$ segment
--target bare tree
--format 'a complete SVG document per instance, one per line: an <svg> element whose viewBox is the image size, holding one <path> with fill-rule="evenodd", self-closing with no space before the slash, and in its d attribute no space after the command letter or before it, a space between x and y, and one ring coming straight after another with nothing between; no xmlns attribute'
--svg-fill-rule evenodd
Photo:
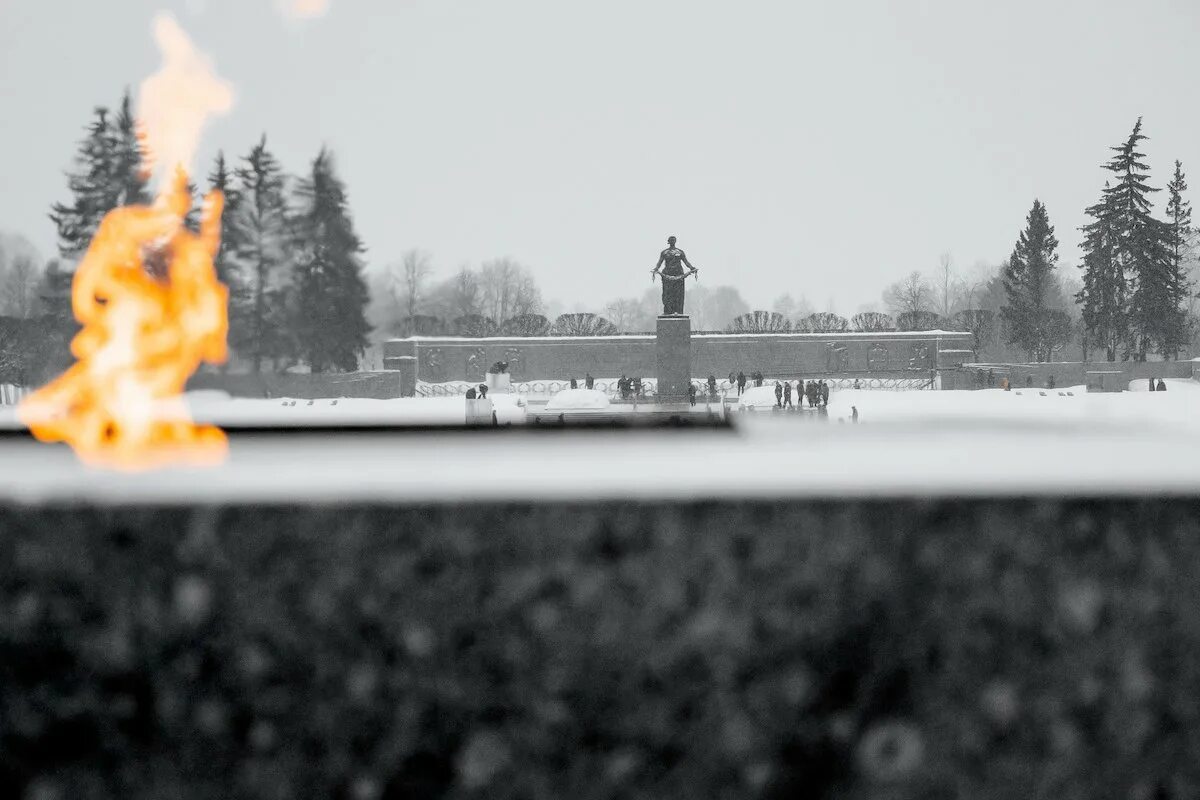
<svg viewBox="0 0 1200 800"><path fill-rule="evenodd" d="M793 329L800 331L818 333L843 332L849 330L849 323L845 318L831 312L817 312L809 315L797 322Z"/></svg>
<svg viewBox="0 0 1200 800"><path fill-rule="evenodd" d="M863 332L887 331L895 329L895 322L886 314L874 311L865 311L855 314L850 321L855 331Z"/></svg>
<svg viewBox="0 0 1200 800"><path fill-rule="evenodd" d="M771 310L781 314L790 320L797 320L808 316L815 311L806 298L802 295L797 300L789 293L784 293L773 302Z"/></svg>
<svg viewBox="0 0 1200 800"><path fill-rule="evenodd" d="M520 315L540 313L542 309L541 294L531 274L523 266L509 258L500 258L484 264L479 275L482 313L501 324L506 320Z"/></svg>
<svg viewBox="0 0 1200 800"><path fill-rule="evenodd" d="M37 292L42 272L32 254L18 252L6 263L0 262L0 315L23 318L27 318L33 315L37 299Z"/></svg>
<svg viewBox="0 0 1200 800"><path fill-rule="evenodd" d="M735 318L750 311L750 307L735 287L725 285L711 286L707 284L696 284L688 289L685 299L685 312L692 318L694 330L722 330ZM657 315L662 305L652 290L649 294L649 304L654 309L653 316Z"/></svg>
<svg viewBox="0 0 1200 800"><path fill-rule="evenodd" d="M926 279L917 271L913 271L910 275L886 288L883 294L883 301L891 314L896 317L906 314L915 316L931 310L933 291Z"/></svg>
<svg viewBox="0 0 1200 800"><path fill-rule="evenodd" d="M653 329L655 313L652 306L648 307L645 302L636 298L620 298L608 304L604 310L604 315L620 332L630 332L649 331Z"/></svg>
<svg viewBox="0 0 1200 800"><path fill-rule="evenodd" d="M603 317L590 313L570 313L561 315L556 318L549 331L550 335L563 336L603 336L614 335L619 332L611 322Z"/></svg>
<svg viewBox="0 0 1200 800"><path fill-rule="evenodd" d="M957 293L961 280L954 271L952 255L947 252L942 254L939 259L939 266L935 274L935 290L937 295L938 313L944 318L950 318L954 303L954 298Z"/></svg>
<svg viewBox="0 0 1200 800"><path fill-rule="evenodd" d="M779 312L770 312L763 310L756 310L737 317L728 324L726 331L732 333L748 333L787 332L792 330L792 323Z"/></svg>
<svg viewBox="0 0 1200 800"><path fill-rule="evenodd" d="M411 329L413 320L421 309L421 304L425 297L426 286L429 277L432 272L430 257L427 253L417 249L412 249L404 253L401 265L401 273L399 277L404 299L407 325Z"/></svg>
<svg viewBox="0 0 1200 800"><path fill-rule="evenodd" d="M480 286L478 276L468 267L464 265L459 270L452 280L451 290L453 309L458 317L480 314Z"/></svg>
<svg viewBox="0 0 1200 800"><path fill-rule="evenodd" d="M38 296L38 289L43 271L33 245L25 237L0 234L0 315L23 318L31 317L35 313Z"/></svg>

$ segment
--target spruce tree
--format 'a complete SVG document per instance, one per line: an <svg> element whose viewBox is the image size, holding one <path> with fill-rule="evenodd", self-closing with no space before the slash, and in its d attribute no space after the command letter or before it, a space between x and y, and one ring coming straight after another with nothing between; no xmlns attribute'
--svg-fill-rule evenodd
<svg viewBox="0 0 1200 800"><path fill-rule="evenodd" d="M1187 299L1193 287L1187 276L1187 262L1190 255L1193 232L1191 224L1192 213L1190 203L1183 196L1188 187L1181 162L1176 160L1174 173L1167 187L1168 197L1164 241L1167 263L1166 271L1167 295L1164 311L1168 316L1167 323L1162 326L1163 337L1158 341L1160 354L1165 357L1175 356L1190 339L1191 332L1185 308Z"/></svg>
<svg viewBox="0 0 1200 800"><path fill-rule="evenodd" d="M1140 117L1124 144L1110 148L1116 154L1105 167L1115 175L1115 184L1105 191L1111 196L1115 217L1116 233L1114 254L1120 268L1132 286L1129 307L1130 337L1129 348L1137 360L1144 360L1147 350L1154 344L1162 345L1170 340L1176 323L1171 312L1172 296L1162 224L1152 216L1149 195L1159 190L1148 186L1149 170L1137 146L1148 137L1141 133L1142 121Z"/></svg>
<svg viewBox="0 0 1200 800"><path fill-rule="evenodd" d="M1020 234L1012 254L1001 275L1008 302L1000 311L1006 325L1008 343L1019 347L1035 360L1049 360L1052 347L1048 302L1057 288L1057 278L1054 271L1058 259L1057 250L1058 244L1045 207L1039 200L1035 199L1024 230Z"/></svg>
<svg viewBox="0 0 1200 800"><path fill-rule="evenodd" d="M83 255L102 219L110 211L120 206L150 202L145 152L133 112L130 94L127 90L114 118L106 107L97 107L84 139L79 146L73 170L68 173L68 186L74 198L68 203L58 203L53 206L50 217L58 229L59 251L64 258L74 261Z"/></svg>
<svg viewBox="0 0 1200 800"><path fill-rule="evenodd" d="M59 252L65 260L75 261L83 255L104 215L115 206L110 180L114 162L112 126L107 108L97 107L84 139L80 142L72 171L67 174L72 200L67 203L55 203L49 216L57 227Z"/></svg>
<svg viewBox="0 0 1200 800"><path fill-rule="evenodd" d="M293 283L295 293L294 330L300 354L315 374L332 369L354 371L366 346L370 327L366 319L366 309L369 299L361 258L364 249L354 229L344 185L337 176L332 154L324 148L312 164L311 172L300 184L297 191L301 209L297 221L298 247Z"/></svg>
<svg viewBox="0 0 1200 800"><path fill-rule="evenodd" d="M1083 250L1083 287L1075 297L1081 308L1085 343L1103 348L1108 362L1115 362L1119 348L1129 339L1128 296L1128 281L1117 255L1120 234L1118 215L1110 184L1106 184L1101 201L1088 208L1085 213L1093 220L1081 228L1085 238L1080 246Z"/></svg>
<svg viewBox="0 0 1200 800"><path fill-rule="evenodd" d="M234 175L229 169L223 151L219 151L214 161L213 167L207 178L209 191L218 191L223 195L224 203L222 222L221 240L214 264L218 279L230 289L231 296L241 283L236 255L245 238L242 234L240 212L241 193L234 181Z"/></svg>
<svg viewBox="0 0 1200 800"><path fill-rule="evenodd" d="M265 134L235 171L238 197L235 212L226 214L226 227L237 231L227 252L243 266L243 290L233 315L238 321L230 336L232 347L249 362L254 373L260 372L264 361L276 362L291 351L288 333L286 269L290 254L289 212L285 195L286 179L278 162L268 149Z"/></svg>
<svg viewBox="0 0 1200 800"><path fill-rule="evenodd" d="M242 228L241 205L242 195L235 183L233 173L229 170L223 151L219 151L208 179L209 191L220 191L225 199L221 225L221 241L213 264L218 278L226 287L229 293L228 312L230 331L229 340L245 341L247 290L237 253L245 248L246 238Z"/></svg>
<svg viewBox="0 0 1200 800"><path fill-rule="evenodd" d="M151 197L148 187L149 175L149 158L132 109L131 95L127 88L113 123L111 133L111 146L113 155L110 179L113 207L150 203Z"/></svg>

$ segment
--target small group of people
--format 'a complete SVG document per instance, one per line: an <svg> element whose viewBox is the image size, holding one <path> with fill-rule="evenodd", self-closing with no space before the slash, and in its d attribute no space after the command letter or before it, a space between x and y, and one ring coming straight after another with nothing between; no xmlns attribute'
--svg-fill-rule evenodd
<svg viewBox="0 0 1200 800"><path fill-rule="evenodd" d="M584 387L589 390L594 389L595 378L589 373L585 373L584 383ZM571 377L569 384L571 389L579 389L577 378Z"/></svg>
<svg viewBox="0 0 1200 800"><path fill-rule="evenodd" d="M803 406L803 401L807 398L810 408L827 407L831 389L824 379L806 382L802 379L797 381L795 389L796 401L795 407L792 402L793 388L791 381L775 382L776 408L799 408Z"/></svg>
<svg viewBox="0 0 1200 800"><path fill-rule="evenodd" d="M1154 378L1149 378L1149 391L1166 391L1167 389L1165 382L1161 378L1157 379L1157 384Z"/></svg>
<svg viewBox="0 0 1200 800"><path fill-rule="evenodd" d="M488 391L488 387L486 383L482 383L475 387L468 388L465 395L467 400L482 399L486 399Z"/></svg>
<svg viewBox="0 0 1200 800"><path fill-rule="evenodd" d="M747 384L747 375L741 370L735 373L731 371L729 374L728 379L731 389L736 388L739 397L744 391ZM763 373L759 371L750 373L749 380L753 382L755 386L760 387L763 385L765 379ZM710 380L716 380L710 376Z"/></svg>
<svg viewBox="0 0 1200 800"><path fill-rule="evenodd" d="M632 398L641 398L643 395L643 382L641 377L628 378L623 374L618 380L617 384L618 392L622 400L628 400Z"/></svg>

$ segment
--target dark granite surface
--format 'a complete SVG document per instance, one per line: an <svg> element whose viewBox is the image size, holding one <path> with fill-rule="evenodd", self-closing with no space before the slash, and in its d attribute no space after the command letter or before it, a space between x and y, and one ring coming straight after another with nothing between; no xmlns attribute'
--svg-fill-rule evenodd
<svg viewBox="0 0 1200 800"><path fill-rule="evenodd" d="M0 513L0 795L29 798L775 798L1186 798L1200 792L1200 502L1179 499L1135 501L822 502L634 505L56 510L10 507Z"/></svg>

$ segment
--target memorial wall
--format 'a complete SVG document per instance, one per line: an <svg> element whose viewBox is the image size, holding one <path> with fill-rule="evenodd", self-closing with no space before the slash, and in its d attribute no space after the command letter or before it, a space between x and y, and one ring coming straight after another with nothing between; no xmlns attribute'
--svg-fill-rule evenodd
<svg viewBox="0 0 1200 800"><path fill-rule="evenodd" d="M933 370L939 350L970 348L970 333L934 331L912 332L887 332L857 333L801 333L693 334L690 341L693 378L712 374L722 378L740 370L748 374L758 370L771 377L801 377L843 374L878 374ZM481 381L488 368L497 361L507 362L514 380L582 378L587 372L600 379L624 375L649 377L655 375L655 335L648 334L610 336L461 338L457 337L413 337L388 341L383 348L385 369L416 369L416 381Z"/></svg>

